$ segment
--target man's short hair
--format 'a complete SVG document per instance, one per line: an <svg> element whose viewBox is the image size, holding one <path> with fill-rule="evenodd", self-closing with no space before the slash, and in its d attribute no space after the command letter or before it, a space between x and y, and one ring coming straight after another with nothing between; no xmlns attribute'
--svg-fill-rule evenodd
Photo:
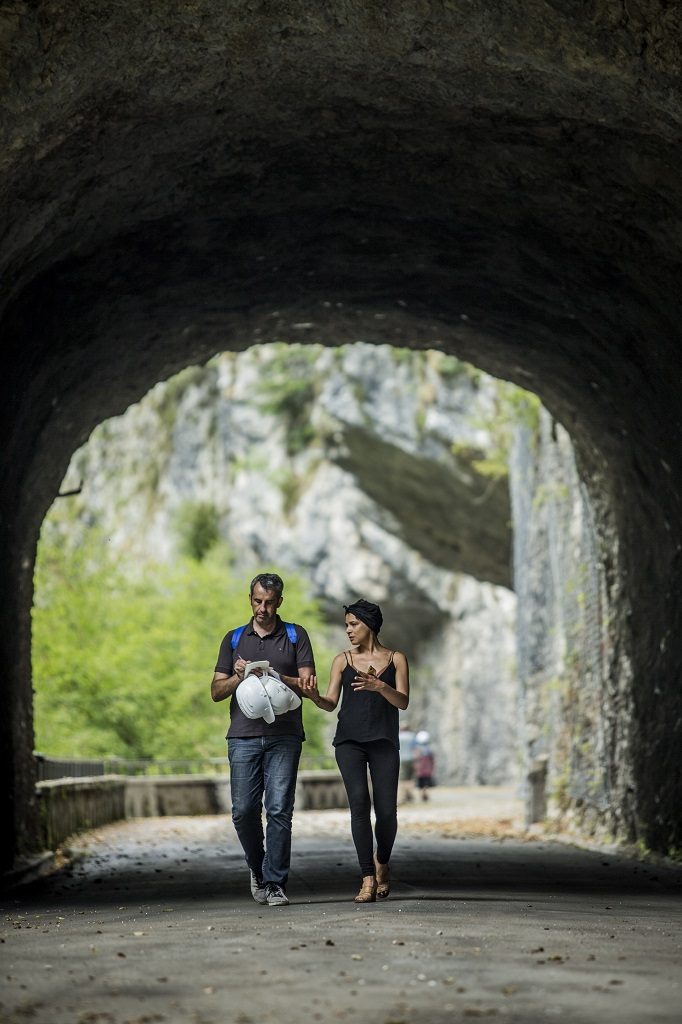
<svg viewBox="0 0 682 1024"><path fill-rule="evenodd" d="M254 588L258 583L265 591L274 591L278 597L283 595L284 583L281 577L274 573L262 573L255 576L252 580L250 586L250 597L253 593Z"/></svg>

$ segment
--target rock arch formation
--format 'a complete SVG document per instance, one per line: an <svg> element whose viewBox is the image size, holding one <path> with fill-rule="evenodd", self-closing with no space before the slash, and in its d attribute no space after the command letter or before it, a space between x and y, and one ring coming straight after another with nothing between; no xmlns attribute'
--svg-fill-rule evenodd
<svg viewBox="0 0 682 1024"><path fill-rule="evenodd" d="M441 347L538 392L572 434L597 511L621 669L614 683L622 739L612 753L614 815L620 831L660 850L682 846L681 543L682 454L679 402L681 184L679 79L682 13L666 0L576 3L530 0L495 7L477 0L420 0L390 5L347 0L326 9L300 0L100 3L95 0L22 0L0 4L2 252L0 306L3 339L0 573L0 671L4 693L2 818L13 835L3 860L32 847L36 832L31 763L30 622L32 562L38 528L71 454L96 422L125 408L159 378L216 350L267 340L378 340Z"/></svg>

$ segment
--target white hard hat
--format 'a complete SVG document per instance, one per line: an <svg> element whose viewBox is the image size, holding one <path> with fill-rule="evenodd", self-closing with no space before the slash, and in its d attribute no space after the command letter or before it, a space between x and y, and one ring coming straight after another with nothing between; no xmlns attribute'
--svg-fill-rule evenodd
<svg viewBox="0 0 682 1024"><path fill-rule="evenodd" d="M262 718L270 725L275 719L275 714L264 684L257 675L249 675L238 685L235 695L240 709L247 718L254 719Z"/></svg>
<svg viewBox="0 0 682 1024"><path fill-rule="evenodd" d="M430 737L429 733L425 730L420 730L416 735L415 739L418 744L426 744L430 741Z"/></svg>
<svg viewBox="0 0 682 1024"><path fill-rule="evenodd" d="M275 715L280 715L297 708L301 705L301 699L292 689L285 684L270 669L270 674L263 678L263 682Z"/></svg>

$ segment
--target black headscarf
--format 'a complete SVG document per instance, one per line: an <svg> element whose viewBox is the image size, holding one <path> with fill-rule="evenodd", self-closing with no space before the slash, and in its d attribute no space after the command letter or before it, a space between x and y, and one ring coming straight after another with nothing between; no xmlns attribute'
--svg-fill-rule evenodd
<svg viewBox="0 0 682 1024"><path fill-rule="evenodd" d="M343 607L347 615L349 613L354 615L365 624L377 635L379 632L383 623L383 616L379 606L363 599L358 599L356 602Z"/></svg>

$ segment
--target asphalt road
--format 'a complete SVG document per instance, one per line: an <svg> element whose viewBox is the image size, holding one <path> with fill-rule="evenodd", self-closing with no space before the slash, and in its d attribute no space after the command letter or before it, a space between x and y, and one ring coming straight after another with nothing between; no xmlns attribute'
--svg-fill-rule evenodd
<svg viewBox="0 0 682 1024"><path fill-rule="evenodd" d="M394 890L388 902L360 907L351 902L359 880L345 812L309 812L296 815L289 907L273 909L256 905L249 895L247 873L229 821L221 818L150 819L110 826L77 841L78 857L62 872L3 896L1 1022L44 1024L248 1024L323 1021L434 1024L492 1017L527 1024L559 1018L569 1022L682 1022L682 871L552 842L514 838L514 807L497 791L470 791L467 799L450 790L425 807L414 805L401 809L401 828L394 858ZM477 830L489 835L459 838Z"/></svg>

